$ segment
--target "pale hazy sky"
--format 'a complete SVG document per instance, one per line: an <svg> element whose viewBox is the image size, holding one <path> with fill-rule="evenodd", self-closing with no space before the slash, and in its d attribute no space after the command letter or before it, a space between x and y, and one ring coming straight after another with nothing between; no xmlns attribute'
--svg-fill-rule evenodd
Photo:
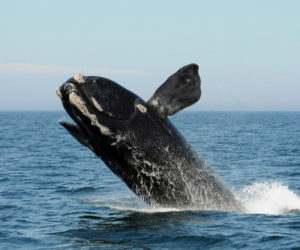
<svg viewBox="0 0 300 250"><path fill-rule="evenodd" d="M0 56L0 110L62 110L61 104L55 93L56 88L68 78L76 73L81 72L88 75L101 75L116 81L147 100L156 89L170 75L182 66L193 62L199 64L199 73L202 80L202 98L191 110L300 110L300 1L252 0L186 1L166 0L152 1L138 0L101 1L81 0L37 0L15 1L1 1L0 18L1 37Z"/></svg>

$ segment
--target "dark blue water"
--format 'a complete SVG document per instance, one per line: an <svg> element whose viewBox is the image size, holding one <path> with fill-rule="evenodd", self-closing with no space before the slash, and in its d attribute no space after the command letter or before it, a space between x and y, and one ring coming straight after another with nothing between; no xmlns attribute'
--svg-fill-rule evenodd
<svg viewBox="0 0 300 250"><path fill-rule="evenodd" d="M228 249L232 248L253 249L300 249L300 112L183 112L172 118L174 124L201 155L235 192L246 208L248 213L204 211L190 211L171 209L154 209L146 206L90 151L79 144L58 124L59 120L66 119L67 115L62 112L0 112L0 249L95 249L100 248L125 249Z"/></svg>

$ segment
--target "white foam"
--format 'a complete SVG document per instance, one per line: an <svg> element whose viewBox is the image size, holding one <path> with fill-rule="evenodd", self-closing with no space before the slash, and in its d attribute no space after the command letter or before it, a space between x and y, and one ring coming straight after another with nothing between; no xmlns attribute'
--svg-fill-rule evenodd
<svg viewBox="0 0 300 250"><path fill-rule="evenodd" d="M300 212L300 197L294 192L288 188L288 186L283 184L279 182L259 182L246 186L236 193L239 199L243 204L246 209L246 213L257 214L272 214L274 215L291 213L292 211L296 211Z"/></svg>
<svg viewBox="0 0 300 250"><path fill-rule="evenodd" d="M300 196L299 196L285 185L280 182L258 182L245 186L240 190L235 192L236 197L240 200L246 209L245 213L252 214L260 214L275 215L295 213L300 213ZM174 208L152 207L147 205L134 195L124 195L118 196L110 195L101 199L95 198L85 199L85 201L95 206L105 207L116 210L125 211L131 211L143 213L164 213L171 212L194 211L200 211L204 209L194 207L184 208Z"/></svg>
<svg viewBox="0 0 300 250"><path fill-rule="evenodd" d="M109 208L119 210L127 211L131 211L143 213L159 213L176 212L184 211L187 209L169 208L154 208L150 207L146 208L136 207L127 206L129 207L124 206L110 205L108 205Z"/></svg>
<svg viewBox="0 0 300 250"><path fill-rule="evenodd" d="M134 196L124 196L122 197L115 197L100 199L94 198L86 199L85 201L94 205L95 206L105 207L116 210L125 211L130 211L144 213L159 213L174 212L185 211L186 209L171 208L151 207L147 205Z"/></svg>

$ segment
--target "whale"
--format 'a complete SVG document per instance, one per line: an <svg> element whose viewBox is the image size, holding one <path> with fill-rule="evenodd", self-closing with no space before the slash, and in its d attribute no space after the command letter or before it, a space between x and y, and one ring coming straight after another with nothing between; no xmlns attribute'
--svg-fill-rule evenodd
<svg viewBox="0 0 300 250"><path fill-rule="evenodd" d="M155 92L147 102L137 95L115 82L107 78L96 76L85 76L81 74L77 74L66 81L56 91L61 100L63 107L75 123L59 122L79 143L88 148L104 162L112 172L116 175L139 197L150 206L155 207L167 208L236 211L241 211L243 207L231 190L203 159L197 153L170 121L168 117L174 115L185 108L197 102L201 95L201 81L198 73L199 69L198 64L192 63L181 68L171 75Z"/></svg>

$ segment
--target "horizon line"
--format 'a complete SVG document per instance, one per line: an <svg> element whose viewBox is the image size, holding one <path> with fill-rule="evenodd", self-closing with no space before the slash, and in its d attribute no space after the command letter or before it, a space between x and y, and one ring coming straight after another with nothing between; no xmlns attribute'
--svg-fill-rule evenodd
<svg viewBox="0 0 300 250"><path fill-rule="evenodd" d="M182 110L177 113L182 112L300 112L300 110L292 109L248 109L200 109L196 110ZM21 110L16 109L8 110L0 109L0 112L64 112L68 113L63 109L43 109L39 110L27 109Z"/></svg>

